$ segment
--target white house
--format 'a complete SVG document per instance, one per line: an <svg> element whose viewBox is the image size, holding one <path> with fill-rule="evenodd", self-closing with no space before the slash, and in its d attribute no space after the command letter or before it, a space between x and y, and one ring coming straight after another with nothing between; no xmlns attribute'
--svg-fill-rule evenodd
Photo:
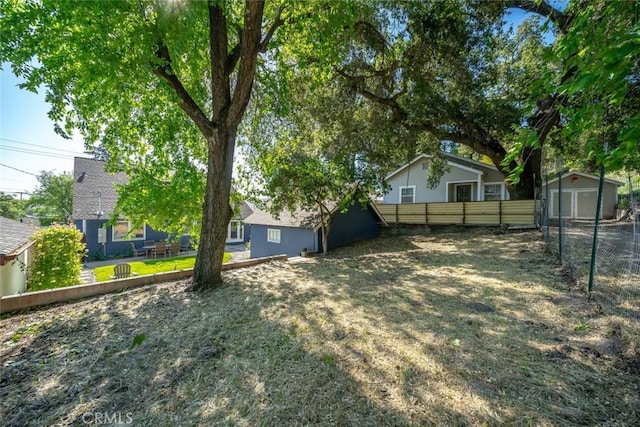
<svg viewBox="0 0 640 427"><path fill-rule="evenodd" d="M32 237L35 227L8 218L0 217L0 296L11 295L26 291L27 270L30 260L30 248L33 244Z"/></svg>
<svg viewBox="0 0 640 427"><path fill-rule="evenodd" d="M418 156L408 163L388 175L385 179L386 183L390 185L390 191L384 195L383 203L390 204L449 202L476 201L509 200L509 195L504 182L504 175L494 166L448 153L443 153L450 169L444 173L435 189L427 186L427 173L432 156L424 154Z"/></svg>

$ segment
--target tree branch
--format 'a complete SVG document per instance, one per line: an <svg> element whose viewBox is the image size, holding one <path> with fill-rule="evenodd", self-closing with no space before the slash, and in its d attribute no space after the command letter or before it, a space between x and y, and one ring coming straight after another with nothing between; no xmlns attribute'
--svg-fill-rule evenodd
<svg viewBox="0 0 640 427"><path fill-rule="evenodd" d="M241 44L240 64L236 80L236 84L231 101L226 119L229 126L237 126L240 121L249 101L255 75L261 35L261 26L264 9L264 0L246 0L245 4L244 21Z"/></svg>
<svg viewBox="0 0 640 427"><path fill-rule="evenodd" d="M201 109L193 99L176 75L172 68L170 54L168 48L162 39L156 52L156 56L159 60L159 63L154 70L154 73L165 80L175 91L179 99L179 105L198 127L204 135L208 135L215 128L216 123L209 121Z"/></svg>
<svg viewBox="0 0 640 427"><path fill-rule="evenodd" d="M262 53L266 52L268 44L269 44L275 32L278 28L284 24L284 19L283 21L281 17L284 9L284 5L279 7L275 18L265 36L259 44L258 51Z"/></svg>
<svg viewBox="0 0 640 427"><path fill-rule="evenodd" d="M227 26L226 17L222 5L218 2L208 2L209 28L210 60L210 68L211 78L210 87L212 99L212 119L217 122L223 121L229 106L231 97L230 94L230 84L227 60L228 39L227 34Z"/></svg>
<svg viewBox="0 0 640 427"><path fill-rule="evenodd" d="M401 107L398 101L400 97L407 93L408 89L405 85L401 91L388 98L379 96L363 88L363 82L358 77L350 76L341 70L336 71L351 83L354 90L367 99L373 102L390 107L393 117L393 121L402 125L408 130L413 132L426 131L441 140L449 140L471 148L478 153L486 155L498 169L502 170L501 164L507 153L503 146L483 127L461 115L453 120L455 125L451 131L428 121L423 121L417 124L410 123L406 120L408 115L406 111ZM512 171L517 165L515 161L510 164Z"/></svg>
<svg viewBox="0 0 640 427"><path fill-rule="evenodd" d="M241 50L242 32L244 31L240 25L236 25L236 29L238 37L238 41L229 53L227 57L227 74L231 75L237 64L240 58Z"/></svg>
<svg viewBox="0 0 640 427"><path fill-rule="evenodd" d="M549 18L558 28L562 33L566 33L573 19L572 15L567 15L555 8L545 1L538 2L534 0L508 0L506 3L506 7L514 7Z"/></svg>

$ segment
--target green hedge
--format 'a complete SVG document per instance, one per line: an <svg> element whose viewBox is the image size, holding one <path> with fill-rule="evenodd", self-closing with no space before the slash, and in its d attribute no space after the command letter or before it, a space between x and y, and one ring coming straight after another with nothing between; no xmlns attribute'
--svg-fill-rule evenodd
<svg viewBox="0 0 640 427"><path fill-rule="evenodd" d="M34 234L35 241L32 261L29 268L28 290L35 291L75 285L79 283L82 266L81 260L85 251L85 245L81 242L82 233L73 226L63 225L53 225L46 228L37 230Z"/></svg>

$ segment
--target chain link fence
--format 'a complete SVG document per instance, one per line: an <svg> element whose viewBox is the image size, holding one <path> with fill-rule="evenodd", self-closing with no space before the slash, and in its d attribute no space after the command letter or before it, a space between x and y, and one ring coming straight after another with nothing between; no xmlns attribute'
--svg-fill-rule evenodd
<svg viewBox="0 0 640 427"><path fill-rule="evenodd" d="M561 262L567 278L594 297L616 305L628 316L640 321L640 208L638 204L638 191L632 190L633 186L628 186L630 192L618 196L618 203L615 218L596 219L595 215L591 218L576 218L579 208L579 196L586 200L585 192L594 190L577 190L555 188L547 183L542 190L543 205L542 218L542 231L548 248ZM567 209L553 205L563 201L567 204ZM640 176L628 179L631 184L635 180L640 180ZM601 212L607 210L602 207Z"/></svg>

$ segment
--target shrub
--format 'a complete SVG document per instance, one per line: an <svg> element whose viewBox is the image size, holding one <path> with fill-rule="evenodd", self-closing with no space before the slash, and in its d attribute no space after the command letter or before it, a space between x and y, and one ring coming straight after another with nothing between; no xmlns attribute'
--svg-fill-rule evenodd
<svg viewBox="0 0 640 427"><path fill-rule="evenodd" d="M82 233L73 226L59 225L54 225L44 229L37 230L34 234L35 241L32 262L30 266L30 276L28 282L28 288L32 291L62 287L78 284L80 282L81 262L86 246L81 242Z"/></svg>

